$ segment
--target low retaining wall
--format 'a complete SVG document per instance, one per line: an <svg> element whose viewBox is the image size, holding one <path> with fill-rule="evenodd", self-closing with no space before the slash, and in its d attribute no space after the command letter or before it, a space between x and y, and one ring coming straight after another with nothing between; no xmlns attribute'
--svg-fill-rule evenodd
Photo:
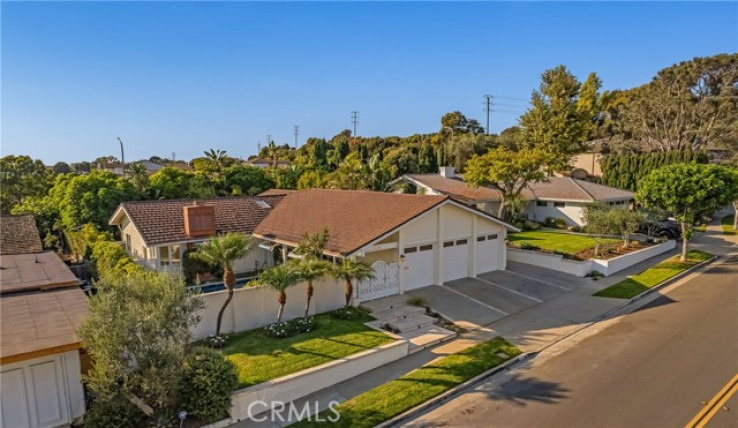
<svg viewBox="0 0 738 428"><path fill-rule="evenodd" d="M581 277L585 276L593 270L597 270L606 277L653 257L672 250L676 245L676 241L670 240L660 244L606 260L600 259L591 259L583 261L569 260L560 255L544 253L537 251L525 250L507 247L508 260L535 265Z"/></svg>
<svg viewBox="0 0 738 428"><path fill-rule="evenodd" d="M273 401L287 403L304 397L308 395L359 375L368 371L404 357L408 355L408 344L407 340L402 339L397 341L384 345L315 367L237 391L232 394L231 418L235 421L247 419L270 409Z"/></svg>

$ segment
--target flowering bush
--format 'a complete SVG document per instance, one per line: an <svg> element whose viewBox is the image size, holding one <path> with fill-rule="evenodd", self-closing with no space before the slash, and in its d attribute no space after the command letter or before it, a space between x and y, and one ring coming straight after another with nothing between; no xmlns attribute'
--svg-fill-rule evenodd
<svg viewBox="0 0 738 428"><path fill-rule="evenodd" d="M315 327L315 319L312 315L307 317L303 317L294 319L290 323L292 330L296 332L307 332L312 331Z"/></svg>
<svg viewBox="0 0 738 428"><path fill-rule="evenodd" d="M339 308L332 312L332 316L339 319L355 319L359 314L359 309L354 307L348 306L343 307Z"/></svg>
<svg viewBox="0 0 738 428"><path fill-rule="evenodd" d="M210 335L206 340L206 342L210 347L215 348L220 348L226 345L228 340L228 336L222 335L217 336L215 335Z"/></svg>
<svg viewBox="0 0 738 428"><path fill-rule="evenodd" d="M273 323L265 326L264 330L266 335L270 337L279 338L283 338L288 337L291 331L289 323L285 322L281 322L277 323Z"/></svg>

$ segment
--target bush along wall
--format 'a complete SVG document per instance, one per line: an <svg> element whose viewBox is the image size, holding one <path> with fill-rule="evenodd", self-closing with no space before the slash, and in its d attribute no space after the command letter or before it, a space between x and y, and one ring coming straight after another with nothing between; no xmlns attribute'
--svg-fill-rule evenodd
<svg viewBox="0 0 738 428"><path fill-rule="evenodd" d="M606 155L601 162L602 174L601 183L608 186L632 191L636 191L638 180L654 170L667 165L678 163L708 163L707 153L703 151L694 152L690 150L680 151L673 151L653 152L622 155Z"/></svg>

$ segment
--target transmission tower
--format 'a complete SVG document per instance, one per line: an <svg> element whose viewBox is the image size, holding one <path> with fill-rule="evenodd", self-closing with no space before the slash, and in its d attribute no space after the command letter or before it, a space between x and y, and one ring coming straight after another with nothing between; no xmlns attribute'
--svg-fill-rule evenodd
<svg viewBox="0 0 738 428"><path fill-rule="evenodd" d="M490 119L490 114L492 110L492 104L493 106L492 100L493 96L491 95L483 95L484 99L485 99L484 103L485 107L484 109L486 113L486 134L489 135Z"/></svg>
<svg viewBox="0 0 738 428"><path fill-rule="evenodd" d="M294 125L294 149L297 149L298 143L299 131L299 127L298 125Z"/></svg>
<svg viewBox="0 0 738 428"><path fill-rule="evenodd" d="M356 139L357 129L357 125L359 121L359 112L357 111L351 111L351 119L353 126L353 132L352 136Z"/></svg>

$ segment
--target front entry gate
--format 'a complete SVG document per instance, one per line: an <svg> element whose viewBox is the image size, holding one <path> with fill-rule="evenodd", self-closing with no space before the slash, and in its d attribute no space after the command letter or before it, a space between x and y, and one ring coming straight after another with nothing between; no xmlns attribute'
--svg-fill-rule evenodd
<svg viewBox="0 0 738 428"><path fill-rule="evenodd" d="M399 268L398 264L393 262L389 264L381 260L372 264L372 269L374 273L374 278L360 282L358 285L358 301L360 302L372 300L400 293L399 292Z"/></svg>

